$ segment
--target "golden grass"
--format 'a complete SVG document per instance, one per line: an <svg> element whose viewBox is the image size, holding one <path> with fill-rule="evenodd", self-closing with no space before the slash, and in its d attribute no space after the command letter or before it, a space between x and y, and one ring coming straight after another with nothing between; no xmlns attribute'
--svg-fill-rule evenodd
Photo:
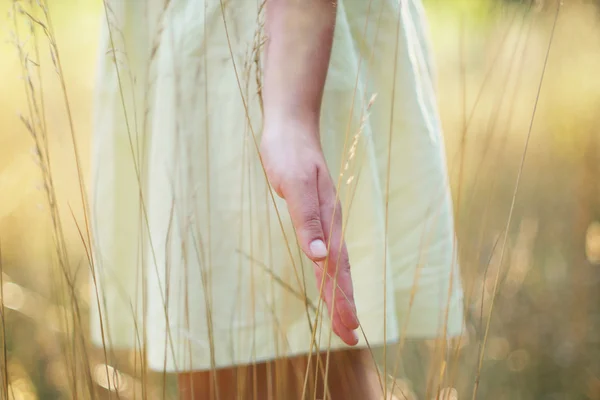
<svg viewBox="0 0 600 400"><path fill-rule="evenodd" d="M399 398L411 396L408 381L424 399L443 392L443 398L600 398L597 335L600 325L597 290L598 272L590 266L599 261L597 222L600 204L598 156L598 120L595 111L600 103L600 56L596 46L600 33L593 6L571 2L562 7L552 40L550 34L554 12L503 6L490 13L483 2L472 10L462 1L462 15L432 2L431 13L439 73L439 91L457 212L457 225L469 315L466 337L454 344L410 343L402 352L407 381L388 385ZM2 283L3 399L106 398L112 393L123 398L160 398L171 394L171 383L140 373L139 356L116 352L120 370L109 364L113 356L89 347L86 313L90 301L86 271L89 267L88 240L81 176L86 176L96 53L96 34L103 6L70 2L51 4L48 16L36 5L21 2L33 15L16 14L2 25L14 40L0 47L2 92L10 95L0 97L0 256ZM29 21L37 27L36 44L29 32ZM397 374L386 366L383 377ZM544 61L550 40L552 49L548 61ZM428 360L436 369L420 366Z"/></svg>

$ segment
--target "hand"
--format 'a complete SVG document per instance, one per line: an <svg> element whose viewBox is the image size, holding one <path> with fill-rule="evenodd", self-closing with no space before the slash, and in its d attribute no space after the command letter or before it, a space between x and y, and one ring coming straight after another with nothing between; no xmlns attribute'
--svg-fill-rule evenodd
<svg viewBox="0 0 600 400"><path fill-rule="evenodd" d="M333 327L333 332L349 345L357 345L358 337L355 331L359 326L354 301L348 253L342 235L342 218L340 202L336 200L336 190L325 161L320 144L317 124L286 122L265 129L261 141L261 155L268 179L275 192L286 201L295 231L302 250L314 263L317 285L321 285L324 271L327 273L321 295L327 306ZM337 287L335 291L335 305L333 290L337 268Z"/></svg>

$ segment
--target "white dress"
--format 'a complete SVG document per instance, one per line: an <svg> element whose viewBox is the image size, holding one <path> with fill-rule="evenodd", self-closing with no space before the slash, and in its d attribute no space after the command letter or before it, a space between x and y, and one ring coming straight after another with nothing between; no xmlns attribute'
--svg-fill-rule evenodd
<svg viewBox="0 0 600 400"><path fill-rule="evenodd" d="M162 1L114 1L110 4L102 37L95 119L91 207L95 265L92 286L92 335L97 345L146 348L150 368L169 371L198 370L249 363L310 352L313 327L319 349L345 347L330 331L327 319L315 325L315 308L319 304L312 264L300 253L283 200L271 198L255 147L261 131L261 60L264 13L261 1L231 0L220 0L171 0L165 8ZM333 178L339 177L359 320L371 347L396 342L402 337L458 336L462 328L462 292L456 257L452 211L443 141L434 90L434 80L423 10L419 0L339 0L334 44L322 109L321 140ZM388 148L391 162L388 190ZM386 195L388 191L387 231L386 235ZM361 333L360 346L367 345Z"/></svg>

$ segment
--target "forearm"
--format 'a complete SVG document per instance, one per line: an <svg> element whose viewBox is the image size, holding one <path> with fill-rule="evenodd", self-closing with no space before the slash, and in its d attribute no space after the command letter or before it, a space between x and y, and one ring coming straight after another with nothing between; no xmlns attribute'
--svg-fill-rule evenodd
<svg viewBox="0 0 600 400"><path fill-rule="evenodd" d="M312 124L318 124L323 93L329 62L335 25L336 7L336 0L267 0L267 10L266 29L268 37L265 58L265 66L263 86L263 97L265 125L279 125L293 119Z"/></svg>

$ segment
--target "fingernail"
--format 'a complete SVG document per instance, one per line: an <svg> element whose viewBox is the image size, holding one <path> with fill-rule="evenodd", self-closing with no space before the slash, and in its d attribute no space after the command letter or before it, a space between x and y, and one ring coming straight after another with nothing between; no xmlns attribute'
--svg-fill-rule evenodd
<svg viewBox="0 0 600 400"><path fill-rule="evenodd" d="M312 257L321 259L326 257L328 252L324 242L321 240L315 240L310 243L310 249L312 256Z"/></svg>
<svg viewBox="0 0 600 400"><path fill-rule="evenodd" d="M358 333L356 331L352 331L352 334L354 338L356 343L358 343L359 339Z"/></svg>

